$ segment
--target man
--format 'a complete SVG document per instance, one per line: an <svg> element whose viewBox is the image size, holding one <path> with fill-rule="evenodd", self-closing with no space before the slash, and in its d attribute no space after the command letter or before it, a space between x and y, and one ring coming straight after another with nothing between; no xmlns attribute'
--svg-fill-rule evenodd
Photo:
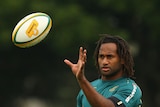
<svg viewBox="0 0 160 107"><path fill-rule="evenodd" d="M84 74L84 70L87 57L86 58L87 51L81 47L80 47L79 52L79 56L78 63L74 64L70 61L66 59L64 61L71 69L77 80L82 90L80 91L78 96L77 97L77 107L141 107L142 104L141 99L142 95L141 90L137 85L132 78L133 78L134 74L133 65L133 59L129 51L129 49L128 45L125 40L117 36L113 36L105 34L99 39L98 43L97 41L97 46L95 50L95 63L98 69L100 74L100 78L90 83L86 78Z"/></svg>

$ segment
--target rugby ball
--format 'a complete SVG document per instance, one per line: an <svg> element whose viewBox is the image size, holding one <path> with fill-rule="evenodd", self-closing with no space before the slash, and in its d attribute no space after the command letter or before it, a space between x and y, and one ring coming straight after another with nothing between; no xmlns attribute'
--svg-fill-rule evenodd
<svg viewBox="0 0 160 107"><path fill-rule="evenodd" d="M35 12L37 13L33 13L28 15L19 21L15 27L12 33L12 42L17 46L21 48L25 48L33 46L37 44L43 40L48 34L51 28L52 24L52 20L49 15L48 15L45 13L39 12Z"/></svg>

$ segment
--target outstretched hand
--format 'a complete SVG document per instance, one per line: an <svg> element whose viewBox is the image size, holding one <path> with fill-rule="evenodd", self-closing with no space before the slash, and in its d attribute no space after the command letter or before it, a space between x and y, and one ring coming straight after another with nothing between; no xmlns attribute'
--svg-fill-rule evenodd
<svg viewBox="0 0 160 107"><path fill-rule="evenodd" d="M70 61L67 59L64 60L64 61L71 69L73 73L76 77L77 79L81 79L84 75L84 67L86 62L87 56L86 57L87 52L85 48L84 50L83 47L80 47L79 52L79 58L77 63L75 64Z"/></svg>

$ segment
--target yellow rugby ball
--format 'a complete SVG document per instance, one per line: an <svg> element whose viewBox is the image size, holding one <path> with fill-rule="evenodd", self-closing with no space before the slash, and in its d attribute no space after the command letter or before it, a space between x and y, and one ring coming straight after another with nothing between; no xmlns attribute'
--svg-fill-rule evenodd
<svg viewBox="0 0 160 107"><path fill-rule="evenodd" d="M12 33L12 42L17 46L21 48L25 48L33 46L42 41L48 34L52 26L52 20L50 16L45 13L39 12L35 12L37 13L33 13L28 15L19 21L15 27Z"/></svg>

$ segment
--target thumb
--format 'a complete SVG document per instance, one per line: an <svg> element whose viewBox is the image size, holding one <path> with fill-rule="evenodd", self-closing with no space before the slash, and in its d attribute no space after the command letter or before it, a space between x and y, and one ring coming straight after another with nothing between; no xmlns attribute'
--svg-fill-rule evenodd
<svg viewBox="0 0 160 107"><path fill-rule="evenodd" d="M72 67L73 63L70 61L66 59L64 61L68 66Z"/></svg>

